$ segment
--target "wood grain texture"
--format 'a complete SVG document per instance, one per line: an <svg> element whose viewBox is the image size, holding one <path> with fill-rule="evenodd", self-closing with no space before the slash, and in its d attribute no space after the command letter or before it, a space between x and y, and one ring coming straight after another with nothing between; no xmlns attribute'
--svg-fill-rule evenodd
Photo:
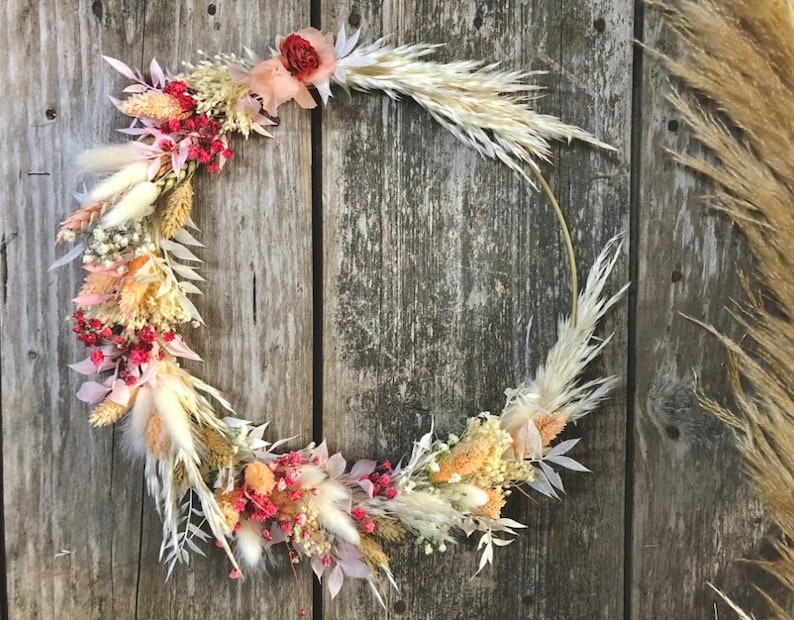
<svg viewBox="0 0 794 620"><path fill-rule="evenodd" d="M767 536L772 534L762 509L752 497L729 434L698 406L694 390L697 376L703 392L730 406L730 398L725 353L713 337L681 315L687 315L712 323L717 329L734 337L742 336L726 310L744 297L735 271L752 269L743 238L725 218L709 211L707 195L713 188L675 163L665 149L694 154L703 153L665 99L670 90L661 62L646 55L642 91L642 136L640 181L638 303L636 333L636 460L634 468L632 618L718 618L734 616L707 585L712 582L746 609L765 617L763 603L751 584L775 588L758 568L737 561L744 558L758 559L770 553ZM656 12L648 11L645 23L645 44L674 57L679 52Z"/></svg>
<svg viewBox="0 0 794 620"><path fill-rule="evenodd" d="M332 448L343 448L350 458L382 453L398 460L434 422L440 432L460 432L468 415L501 409L504 389L521 381L554 341L557 315L568 311L569 276L556 222L548 204L506 170L467 151L410 101L396 104L379 96L339 96L323 116L325 360L324 431ZM627 226L630 113L631 9L630 2L465 2L452 4L420 1L355 3L352 21L366 24L366 39L392 33L394 42L447 41L437 57L497 60L509 68L550 70L540 81L549 90L539 109L580 125L619 147L616 157L575 145L555 152L555 167L546 169L571 220L579 259L585 271L604 241ZM497 553L495 566L470 581L479 559L470 541L430 558L409 545L395 553L393 569L402 590L391 593L387 612L381 611L366 588L347 588L335 602L326 601L326 618L551 618L620 617L622 610L624 435L624 401L619 390L609 405L570 433L586 437L577 454L597 474L565 477L568 493L564 503L514 495L509 514L530 526L517 541ZM618 330L607 356L592 372L625 373L626 311L621 306L604 328ZM327 29L351 17L349 3L327 3L322 20ZM534 315L530 352L525 351L525 328ZM615 273L615 283L625 281L627 262Z"/></svg>
<svg viewBox="0 0 794 620"><path fill-rule="evenodd" d="M152 56L177 71L181 60L197 59L195 51L239 51L245 43L265 53L273 35L309 22L309 3L284 2L218 4L210 16L207 3L85 2L9 3L3 42L15 90L4 113L10 113L0 144L16 157L3 159L2 178L9 191L2 217L2 396L5 532L9 603L12 618L295 618L301 605L311 614L311 584L307 570L295 579L286 565L271 578L234 582L226 579L229 567L223 555L211 547L208 559L198 558L190 568L180 567L168 583L158 557L160 523L149 499L143 497L142 470L119 449L118 436L109 430L91 430L85 421L87 411L73 396L80 379L65 367L82 356L63 318L78 285L76 268L47 273L55 255L51 245L57 223L75 207L70 194L80 187L70 160L81 148L119 138L112 129L125 125L106 97L121 90L125 81L100 60L103 53L146 68ZM238 415L261 422L270 420L272 435L311 438L312 370L310 126L307 114L286 109L276 142L257 138L235 146L238 155L219 180L199 180L196 219L208 248L202 252L208 297L198 304L210 327L187 336L207 362L194 370L224 391L236 405ZM48 107L58 114L48 121Z"/></svg>

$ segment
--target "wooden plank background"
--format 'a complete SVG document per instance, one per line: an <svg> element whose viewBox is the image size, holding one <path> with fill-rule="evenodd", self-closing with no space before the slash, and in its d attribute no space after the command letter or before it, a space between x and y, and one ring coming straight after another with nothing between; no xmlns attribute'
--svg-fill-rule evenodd
<svg viewBox="0 0 794 620"><path fill-rule="evenodd" d="M729 613L706 584L710 580L754 611L764 612L749 582L764 577L736 559L766 554L767 521L742 479L730 438L697 407L692 391L695 375L709 393L726 401L724 358L716 343L679 313L705 318L730 333L737 333L723 309L739 292L735 267L748 265L741 237L697 198L709 189L672 163L664 148L689 149L689 138L664 100L669 87L657 61L634 53L634 36L666 51L675 51L657 16L626 0L367 0L295 0L147 2L143 0L9 0L0 56L7 62L0 173L6 196L0 216L0 304L4 575L4 614L11 618L296 618L301 606L314 618L724 618ZM115 139L121 120L105 97L121 89L124 81L101 62L101 53L144 67L152 56L176 70L180 60L197 60L196 51L239 51L244 44L264 53L274 36L307 26L312 19L326 29L364 24L366 41L389 33L395 43L444 42L438 57L498 60L507 68L549 71L538 80L548 91L537 107L594 133L619 149L613 156L578 145L558 147L546 172L569 218L583 272L605 241L617 231L631 233L613 285L634 277L632 299L611 313L603 328L616 336L592 372L628 378L606 406L568 434L584 437L575 455L595 473L567 475L564 502L514 494L508 513L530 526L514 544L497 552L494 566L473 580L477 556L470 541L429 558L413 546L395 552L393 568L401 587L381 610L363 584L347 584L336 601L321 597L305 565L294 576L287 565L260 579L231 582L221 553L179 569L168 583L157 559L160 525L143 488L141 465L126 458L113 431L89 429L84 407L72 397L80 379L65 368L81 354L62 318L78 284L75 269L47 272L55 257L51 239L80 185L70 160L82 148ZM554 341L557 316L569 307L568 265L550 206L504 169L463 149L413 103L339 92L325 111L313 114L285 105L275 142L257 138L234 146L238 154L219 180L199 180L196 220L205 233L204 268L209 294L199 306L211 327L191 337L215 383L236 403L240 416L271 422L272 437L299 435L301 444L321 435L349 457L403 456L434 419L440 432L460 430L467 416L502 407L504 388L521 381Z"/></svg>

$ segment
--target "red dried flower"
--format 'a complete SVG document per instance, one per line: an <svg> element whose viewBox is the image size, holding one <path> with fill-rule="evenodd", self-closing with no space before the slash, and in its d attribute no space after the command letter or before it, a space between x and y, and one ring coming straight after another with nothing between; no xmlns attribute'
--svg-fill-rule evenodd
<svg viewBox="0 0 794 620"><path fill-rule="evenodd" d="M284 66L296 79L301 80L314 71L319 67L320 63L319 57L314 47L304 38L293 33L282 40L280 46L280 52L284 59Z"/></svg>
<svg viewBox="0 0 794 620"><path fill-rule="evenodd" d="M149 358L149 353L142 348L138 347L133 349L129 356L129 361L134 365L139 365L143 364L147 362Z"/></svg>
<svg viewBox="0 0 794 620"><path fill-rule="evenodd" d="M103 364L105 357L104 353L100 349L95 349L90 353L89 357L92 363L98 368Z"/></svg>

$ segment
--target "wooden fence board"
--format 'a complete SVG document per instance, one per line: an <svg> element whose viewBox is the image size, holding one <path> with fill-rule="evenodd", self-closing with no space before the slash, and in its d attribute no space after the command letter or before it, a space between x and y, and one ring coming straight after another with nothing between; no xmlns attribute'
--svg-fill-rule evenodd
<svg viewBox="0 0 794 620"><path fill-rule="evenodd" d="M229 567L223 555L214 549L188 569L180 566L168 584L158 558L160 524L149 498L143 499L142 470L122 453L114 432L91 430L85 421L86 409L73 398L79 379L64 366L81 355L63 318L78 284L74 267L48 274L54 255L51 245L57 223L74 208L70 193L78 187L71 160L77 149L118 137L112 129L125 123L105 98L126 85L101 59L102 52L146 68L152 55L177 70L180 59L198 59L194 50L237 51L248 44L265 53L275 34L309 22L309 3L287 2L217 6L211 16L206 3L95 2L91 3L9 3L9 65L15 71L11 131L0 138L7 151L19 154L2 169L11 199L2 219L4 291L2 314L2 396L6 557L11 618L91 618L296 617L301 603L311 613L311 584L307 570L296 581L286 565L273 578L226 582ZM206 287L213 294L198 304L210 327L187 336L207 362L197 371L231 397L239 415L262 422L270 419L273 436L299 435L304 442L311 438L312 374L310 124L307 114L285 109L277 142L254 138L247 145L236 144L237 157L219 182L199 180L196 220L209 247L203 252ZM48 106L57 111L55 120L46 119Z"/></svg>
<svg viewBox="0 0 794 620"><path fill-rule="evenodd" d="M530 355L535 365L554 340L557 315L568 310L569 276L556 222L548 204L506 170L467 151L411 102L392 103L381 96L338 96L323 118L323 176L325 248L325 357L324 432L333 448L344 448L350 458L382 453L397 460L434 421L439 432L460 432L466 417L482 410L500 411L503 389L520 381L527 372L524 347L526 322L535 316ZM585 270L608 237L627 226L630 113L631 5L627 2L440 3L420 1L356 3L352 21L366 24L366 39L393 33L392 42L446 41L438 57L499 60L511 68L551 70L541 81L550 91L538 106L617 144L621 154L611 156L578 146L561 149L555 167L546 169L571 219L580 262ZM623 528L623 517L624 405L620 390L610 404L570 435L587 435L576 455L595 470L595 476L566 476L568 495L563 503L515 494L509 512L530 526L512 545L498 551L494 567L471 580L478 557L469 541L436 558L409 546L397 553L393 568L402 589L388 600L388 612L402 618L572 618L621 616L622 602ZM325 607L327 618L382 617L367 588L347 589ZM614 313L607 327L618 331L605 362L592 372L625 373L625 305ZM331 1L322 14L326 29L351 17L349 4ZM627 261L615 274L615 283L625 280Z"/></svg>

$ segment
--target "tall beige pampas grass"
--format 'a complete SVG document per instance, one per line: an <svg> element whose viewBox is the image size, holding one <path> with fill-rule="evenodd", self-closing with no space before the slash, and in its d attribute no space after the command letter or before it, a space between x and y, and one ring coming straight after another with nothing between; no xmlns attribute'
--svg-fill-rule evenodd
<svg viewBox="0 0 794 620"><path fill-rule="evenodd" d="M746 469L761 500L765 503L782 534L776 544L778 558L760 564L794 593L794 518L794 321L794 121L794 1L705 0L698 2L683 0L669 6L660 5L685 51L682 60L664 59L672 74L703 98L716 104L719 115L712 113L674 93L670 98L698 139L713 152L717 163L682 154L678 160L712 179L720 189L714 199L716 208L727 215L745 233L756 261L756 275L773 307L763 307L760 296L749 292L750 308L738 317L749 337L745 346L718 334L730 355L734 369L732 381L737 411L730 412L709 401L707 407L734 430ZM766 596L775 618L792 618L784 608Z"/></svg>

